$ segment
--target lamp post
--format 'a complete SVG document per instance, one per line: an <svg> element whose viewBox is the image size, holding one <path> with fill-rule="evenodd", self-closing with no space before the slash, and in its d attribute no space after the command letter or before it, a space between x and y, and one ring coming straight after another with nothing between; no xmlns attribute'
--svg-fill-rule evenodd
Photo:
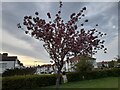
<svg viewBox="0 0 120 90"><path fill-rule="evenodd" d="M34 61L34 66L37 66L37 62L41 62L39 61Z"/></svg>
<svg viewBox="0 0 120 90"><path fill-rule="evenodd" d="M35 65L37 61L34 61L34 66L37 66Z"/></svg>

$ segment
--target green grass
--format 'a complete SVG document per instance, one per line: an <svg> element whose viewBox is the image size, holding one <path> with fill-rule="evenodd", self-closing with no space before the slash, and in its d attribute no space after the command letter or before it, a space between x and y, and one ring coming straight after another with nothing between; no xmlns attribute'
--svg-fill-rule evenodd
<svg viewBox="0 0 120 90"><path fill-rule="evenodd" d="M90 80L80 81L76 82L72 82L64 84L63 84L59 87L64 88L118 88L118 78L116 77L107 77L109 78L105 78ZM53 87L55 86L48 86L52 88Z"/></svg>
<svg viewBox="0 0 120 90"><path fill-rule="evenodd" d="M88 80L75 82L69 82L65 84L60 85L60 88L118 88L118 77L108 77L106 78L96 79L92 80ZM41 88L28 89L31 90L45 90L45 88L55 88L55 86L50 86Z"/></svg>

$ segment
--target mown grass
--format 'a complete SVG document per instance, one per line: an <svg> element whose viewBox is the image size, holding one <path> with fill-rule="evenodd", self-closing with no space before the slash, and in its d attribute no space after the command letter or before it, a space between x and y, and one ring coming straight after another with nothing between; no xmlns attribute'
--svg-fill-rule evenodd
<svg viewBox="0 0 120 90"><path fill-rule="evenodd" d="M117 88L118 86L118 78L116 77L107 77L109 78L105 78L90 80L80 81L76 82L72 82L61 85L60 88ZM53 88L55 86L48 86Z"/></svg>

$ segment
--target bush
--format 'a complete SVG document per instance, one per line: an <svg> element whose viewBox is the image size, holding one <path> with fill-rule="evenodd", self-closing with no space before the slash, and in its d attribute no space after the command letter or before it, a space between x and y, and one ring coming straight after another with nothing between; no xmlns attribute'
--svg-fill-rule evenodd
<svg viewBox="0 0 120 90"><path fill-rule="evenodd" d="M120 77L120 69L118 68L112 68L114 69L102 70L96 70L88 72L87 72L83 74L79 72L74 73L76 72L74 72L68 73L67 76L69 82L77 81L84 80L82 79L87 80L94 79L108 77ZM83 77L84 75L84 79Z"/></svg>
<svg viewBox="0 0 120 90"><path fill-rule="evenodd" d="M22 89L26 90L24 89L34 88L48 86L57 84L56 83L56 81L57 75L25 75L21 76L17 76L7 77L3 77L3 81L2 83L3 89L1 90L17 90ZM65 74L67 75L68 82L78 81L85 80L96 79L98 78L111 77L109 76L114 77L120 77L120 68L112 68L114 69L102 70L96 70L88 72L87 72L83 74L79 72L74 72ZM84 75L84 79L83 77Z"/></svg>
<svg viewBox="0 0 120 90"><path fill-rule="evenodd" d="M90 62L93 61L92 58L84 56L81 56L79 62L74 66L76 66L75 70L78 72L85 73L89 71L92 71L93 68L93 64Z"/></svg>
<svg viewBox="0 0 120 90"><path fill-rule="evenodd" d="M75 72L71 73L67 73L67 76L68 82L79 81L83 79L82 76L82 74Z"/></svg>
<svg viewBox="0 0 120 90"><path fill-rule="evenodd" d="M94 79L107 77L107 72L105 71L90 71L92 72L87 72L85 76L86 77L84 78L89 80L90 79Z"/></svg>
<svg viewBox="0 0 120 90"><path fill-rule="evenodd" d="M26 88L43 87L44 86L55 85L56 81L56 75L25 75L27 76L23 75L25 76L19 76L5 77L4 76L2 84L3 88L2 86L3 89L1 90L18 90L24 88L25 89Z"/></svg>
<svg viewBox="0 0 120 90"><path fill-rule="evenodd" d="M117 68L113 68L109 70L106 70L107 74L107 76L120 77L120 67L119 69Z"/></svg>
<svg viewBox="0 0 120 90"><path fill-rule="evenodd" d="M18 69L20 68L11 69L7 69L2 75L4 77L8 76L21 75L34 74L36 72L36 68L31 67L29 68L22 68Z"/></svg>

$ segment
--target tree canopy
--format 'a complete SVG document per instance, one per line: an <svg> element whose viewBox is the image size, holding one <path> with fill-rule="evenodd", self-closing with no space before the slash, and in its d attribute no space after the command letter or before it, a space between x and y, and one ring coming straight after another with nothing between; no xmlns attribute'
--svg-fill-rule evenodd
<svg viewBox="0 0 120 90"><path fill-rule="evenodd" d="M23 30L25 30L25 33L31 35L31 37L35 37L34 38L44 42L44 47L49 54L50 58L53 60L56 65L58 69L58 73L60 73L63 66L63 62L66 58L69 59L70 57L74 57L78 55L81 55L90 56L96 53L97 53L98 50L103 49L106 54L106 52L107 48L104 47L104 43L105 41L100 38L107 34L105 33L100 32L95 28L94 28L87 30L84 28L85 24L86 23L90 20L86 19L85 20L85 16L84 12L88 9L85 7L84 7L77 12L79 13L73 13L70 15L70 19L66 22L62 19L61 14L62 13L61 9L63 5L63 4L60 0L59 5L59 9L57 13L55 15L55 19L52 19L51 14L49 11L47 14L49 21L45 20L40 17L38 12L35 12L35 16L25 16L23 20L23 25L26 26L26 29L23 28L20 23L17 26ZM78 22L83 19L84 18L83 22L82 23ZM95 24L95 27L99 26L97 25L99 24Z"/></svg>

